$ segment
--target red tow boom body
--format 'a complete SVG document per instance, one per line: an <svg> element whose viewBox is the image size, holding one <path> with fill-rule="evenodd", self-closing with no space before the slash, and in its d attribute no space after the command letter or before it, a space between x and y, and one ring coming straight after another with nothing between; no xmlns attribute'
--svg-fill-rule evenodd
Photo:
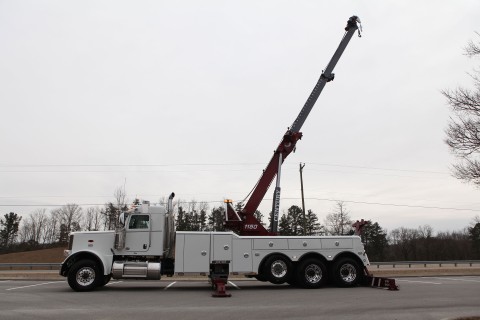
<svg viewBox="0 0 480 320"><path fill-rule="evenodd" d="M326 83L334 79L334 75L332 72L335 66L356 30L360 30L358 25L359 21L358 17L352 16L347 22L345 29L345 33L338 47L326 68L321 75L305 104L297 117L291 126L284 135L273 156L265 169L242 210L237 213L233 207L230 201L227 201L227 207L225 219L225 224L227 228L241 235L258 236L276 235L277 231L280 193L280 174L281 166L286 158L295 148L297 141L302 138L301 128L322 91ZM272 209L271 226L271 230L265 229L261 222L255 218L254 214L263 199L275 176L277 176L277 182L274 193Z"/></svg>

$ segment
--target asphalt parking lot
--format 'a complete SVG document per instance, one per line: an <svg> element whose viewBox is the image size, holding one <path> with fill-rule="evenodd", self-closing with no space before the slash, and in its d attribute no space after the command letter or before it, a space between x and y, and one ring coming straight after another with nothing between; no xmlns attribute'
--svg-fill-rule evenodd
<svg viewBox="0 0 480 320"><path fill-rule="evenodd" d="M206 281L117 281L113 280L105 287L92 292L82 293L73 292L65 281L0 280L0 319L57 319L61 318L76 319L357 319L452 319L462 316L480 316L480 276L475 276L447 277L419 277L397 278L397 282L400 286L400 291L391 291L366 287L346 288L329 287L313 290L299 289L284 285L274 285L251 280L230 280L227 289L233 296L229 298L211 298L212 290Z"/></svg>

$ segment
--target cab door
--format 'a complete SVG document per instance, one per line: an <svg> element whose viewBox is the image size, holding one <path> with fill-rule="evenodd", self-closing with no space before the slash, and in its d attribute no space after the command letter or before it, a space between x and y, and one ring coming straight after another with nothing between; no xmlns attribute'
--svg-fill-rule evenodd
<svg viewBox="0 0 480 320"><path fill-rule="evenodd" d="M149 214L135 214L130 217L127 227L126 225L126 231L125 250L129 252L145 252L149 250L150 246L151 219Z"/></svg>

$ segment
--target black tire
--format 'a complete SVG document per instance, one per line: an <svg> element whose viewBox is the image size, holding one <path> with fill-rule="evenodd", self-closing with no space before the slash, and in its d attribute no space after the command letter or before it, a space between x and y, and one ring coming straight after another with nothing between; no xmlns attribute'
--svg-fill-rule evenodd
<svg viewBox="0 0 480 320"><path fill-rule="evenodd" d="M333 268L333 277L336 285L342 287L352 287L357 286L361 282L363 277L362 270L358 262L353 259L349 258L342 258L334 263Z"/></svg>
<svg viewBox="0 0 480 320"><path fill-rule="evenodd" d="M109 282L111 279L111 275L104 275L103 277L103 281L102 281L97 285L100 287L104 286L109 283Z"/></svg>
<svg viewBox="0 0 480 320"><path fill-rule="evenodd" d="M99 285L100 282L103 282L103 275L100 274L99 268L95 262L91 260L80 260L73 265L70 269L68 273L68 283L70 287L74 290L79 292L90 291Z"/></svg>
<svg viewBox="0 0 480 320"><path fill-rule="evenodd" d="M284 256L278 255L273 255L266 260L264 267L263 273L268 281L274 284L282 284L290 280L291 276L293 272L293 266L290 260Z"/></svg>
<svg viewBox="0 0 480 320"><path fill-rule="evenodd" d="M266 277L262 274L257 274L259 275L254 276L255 279L259 281L264 282L268 281Z"/></svg>
<svg viewBox="0 0 480 320"><path fill-rule="evenodd" d="M325 265L321 260L311 258L303 261L299 264L295 274L296 283L303 288L311 289L315 289L324 286L327 279L327 273Z"/></svg>
<svg viewBox="0 0 480 320"><path fill-rule="evenodd" d="M299 285L297 281L295 276L293 274L290 279L285 282L288 283L290 286L295 287L299 287Z"/></svg>

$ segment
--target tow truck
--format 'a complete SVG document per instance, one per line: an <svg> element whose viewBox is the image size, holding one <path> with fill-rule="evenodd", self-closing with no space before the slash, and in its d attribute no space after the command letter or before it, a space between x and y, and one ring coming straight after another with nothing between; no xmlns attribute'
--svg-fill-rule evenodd
<svg viewBox="0 0 480 320"><path fill-rule="evenodd" d="M348 21L341 42L293 124L286 132L250 196L248 201L240 212L236 213L231 201L226 201L225 227L231 231L223 232L197 232L175 231L173 203L174 192L170 196L166 206L151 204L147 201L120 215L121 228L109 231L72 232L69 236L69 247L59 273L67 278L69 286L76 291L89 291L105 285L112 279L160 280L162 276L176 276L199 275L208 276L212 285L216 290L214 296L221 297L230 296L224 291L229 275L242 275L277 284L287 283L304 288L319 288L331 281L342 287L351 287L369 281L375 286L395 288L394 280L374 278L366 272L369 261L358 233L352 236L279 236L277 232L280 189L281 166L285 159L294 149L297 142L302 136L300 130L326 83L334 79L333 69L356 31L360 34L360 19L353 15ZM272 208L272 227L267 231L260 221L255 218L254 214L275 176L277 177ZM361 230L362 223L358 223L357 231Z"/></svg>

